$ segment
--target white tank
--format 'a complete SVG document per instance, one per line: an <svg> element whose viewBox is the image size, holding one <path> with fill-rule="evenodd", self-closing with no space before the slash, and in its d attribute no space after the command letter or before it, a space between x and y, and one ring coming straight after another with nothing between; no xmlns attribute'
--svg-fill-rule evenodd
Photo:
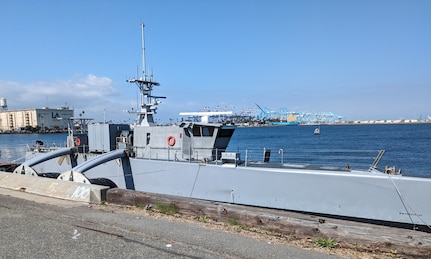
<svg viewBox="0 0 431 259"><path fill-rule="evenodd" d="M0 107L4 109L8 108L7 107L7 105L6 98L2 97L0 99Z"/></svg>

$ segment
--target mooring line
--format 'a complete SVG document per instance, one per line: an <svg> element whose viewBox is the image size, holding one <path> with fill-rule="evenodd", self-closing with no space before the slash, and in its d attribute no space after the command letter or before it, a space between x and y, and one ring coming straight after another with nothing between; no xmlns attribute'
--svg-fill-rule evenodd
<svg viewBox="0 0 431 259"><path fill-rule="evenodd" d="M412 218L412 214L413 214L425 225L430 229L431 229L431 226L426 222L414 211L412 207L407 204L398 188L395 183L393 179L390 175L388 175L399 197L402 203L407 215L408 215L413 225L414 229L416 229L416 225L413 220ZM408 212L411 211L412 213Z"/></svg>

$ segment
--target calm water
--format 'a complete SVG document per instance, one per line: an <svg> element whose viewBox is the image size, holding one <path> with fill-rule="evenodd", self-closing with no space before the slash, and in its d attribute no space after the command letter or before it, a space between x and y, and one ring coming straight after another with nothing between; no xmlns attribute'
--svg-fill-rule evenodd
<svg viewBox="0 0 431 259"><path fill-rule="evenodd" d="M385 155L379 164L380 169L386 166L395 166L402 169L403 175L410 175L431 177L431 124L406 124L404 125L354 125L320 126L321 134L316 137L313 133L316 126L291 126L271 127L249 128L240 128L236 130L228 148L234 151L253 148L267 148L272 150L271 159L279 159L278 151L280 148L285 150L305 149L309 150L322 149L376 150L386 149ZM372 164L373 158L370 159L368 164Z"/></svg>
<svg viewBox="0 0 431 259"><path fill-rule="evenodd" d="M405 125L353 125L321 126L321 133L318 137L313 134L315 126L286 126L272 127L238 128L235 132L228 148L229 151L258 150L259 154L263 154L263 148L271 149L271 162L280 161L279 149L283 149L287 158L297 153L288 153L289 150L320 150L324 149L363 150L387 150L379 165L380 169L386 166L395 166L402 169L404 175L409 175L431 177L431 124L407 124ZM26 134L4 135L0 134L0 161L9 161L23 157L27 149L37 140L41 140L47 145L65 146L66 134ZM373 160L367 156L367 161L370 165ZM240 158L244 159L245 155L242 153Z"/></svg>
<svg viewBox="0 0 431 259"><path fill-rule="evenodd" d="M25 155L25 152L28 151L29 147L35 144L36 140L43 141L45 146L50 146L55 145L61 147L66 146L66 141L67 133L57 133L55 134L0 134L0 161L8 161L17 160L21 162Z"/></svg>

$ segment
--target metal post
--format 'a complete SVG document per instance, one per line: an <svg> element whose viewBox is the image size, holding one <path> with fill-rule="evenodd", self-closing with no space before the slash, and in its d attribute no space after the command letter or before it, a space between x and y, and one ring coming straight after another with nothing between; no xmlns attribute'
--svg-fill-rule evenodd
<svg viewBox="0 0 431 259"><path fill-rule="evenodd" d="M281 154L281 164L284 164L284 150L283 149L279 149L279 154Z"/></svg>
<svg viewBox="0 0 431 259"><path fill-rule="evenodd" d="M245 159L245 167L247 167L248 157L248 151L246 148Z"/></svg>
<svg viewBox="0 0 431 259"><path fill-rule="evenodd" d="M216 166L218 163L218 148L216 148L215 158Z"/></svg>

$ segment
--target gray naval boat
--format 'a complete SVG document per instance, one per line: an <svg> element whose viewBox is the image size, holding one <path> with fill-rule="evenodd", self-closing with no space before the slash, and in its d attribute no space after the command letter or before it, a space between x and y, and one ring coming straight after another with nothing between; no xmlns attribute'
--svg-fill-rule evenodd
<svg viewBox="0 0 431 259"><path fill-rule="evenodd" d="M137 112L138 122L133 126L122 124L88 124L88 134L69 134L67 143L69 147L47 150L37 148L27 154L27 160L16 169L14 173L38 176L46 176L53 173L60 180L99 184L145 192L172 195L191 198L311 213L376 223L410 227L427 231L431 230L431 179L405 176L390 169L380 170L377 165L384 152L378 153L368 169L322 167L299 164L260 162L253 162L248 158L247 153L233 152L225 152L236 126L225 123L210 123L209 117L221 113L183 113L183 115L201 116L201 121L184 121L177 125L164 126L156 125L154 119L161 97L152 95L153 87L160 85L145 74L145 51L143 57L143 78L126 80L138 86L141 97L141 110ZM144 46L144 28L142 24L142 42Z"/></svg>

